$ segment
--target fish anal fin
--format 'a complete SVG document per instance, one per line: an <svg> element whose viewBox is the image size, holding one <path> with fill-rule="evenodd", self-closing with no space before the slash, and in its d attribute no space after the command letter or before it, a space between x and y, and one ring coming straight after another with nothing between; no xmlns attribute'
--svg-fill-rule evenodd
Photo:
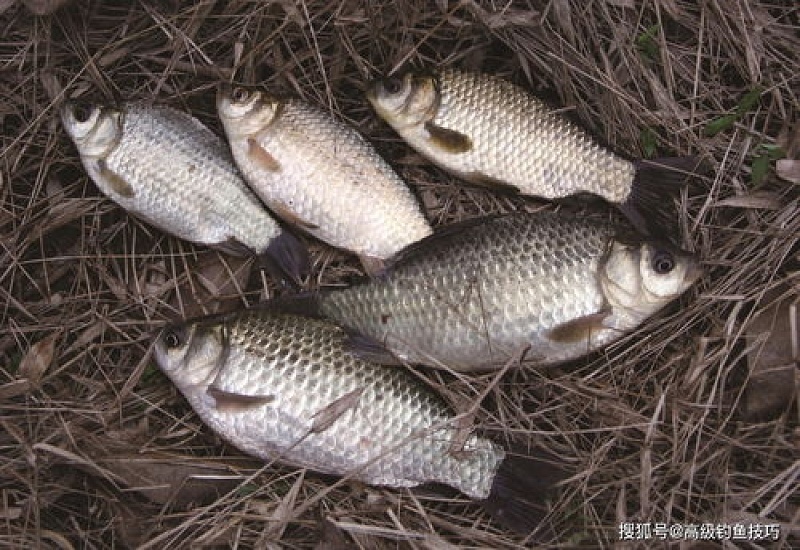
<svg viewBox="0 0 800 550"><path fill-rule="evenodd" d="M278 172L281 170L281 166L277 159L259 144L257 140L253 138L247 138L247 154L250 159L264 169L271 172Z"/></svg>
<svg viewBox="0 0 800 550"><path fill-rule="evenodd" d="M207 394L214 399L216 409L223 412L243 412L271 403L276 397L272 395L245 395L227 391L213 386L207 389Z"/></svg>
<svg viewBox="0 0 800 550"><path fill-rule="evenodd" d="M122 197L127 198L132 198L135 194L134 190L124 178L109 168L104 160L100 160L98 163L98 168L101 176L105 182L109 185L113 192Z"/></svg>
<svg viewBox="0 0 800 550"><path fill-rule="evenodd" d="M475 185L488 188L498 192L518 194L520 193L520 189L518 187L496 178L487 175L480 172L473 172L464 176L466 180Z"/></svg>
<svg viewBox="0 0 800 550"><path fill-rule="evenodd" d="M268 205L278 216L294 227L308 231L319 229L319 225L310 222L300 217L291 207L280 201L270 201Z"/></svg>
<svg viewBox="0 0 800 550"><path fill-rule="evenodd" d="M214 244L213 248L229 255L240 257L247 257L252 255L254 251L249 247L240 241L233 237L229 237L227 240Z"/></svg>
<svg viewBox="0 0 800 550"><path fill-rule="evenodd" d="M387 264L384 259L372 256L359 254L359 259L367 275L372 278L380 277L386 274Z"/></svg>
<svg viewBox="0 0 800 550"><path fill-rule="evenodd" d="M366 361L388 366L397 366L402 365L402 361L384 346L384 344L373 338L360 334L350 333L345 343L345 348L354 355Z"/></svg>
<svg viewBox="0 0 800 550"><path fill-rule="evenodd" d="M441 127L428 120L424 126L429 135L429 141L437 148L445 152L456 154L468 152L473 148L472 138L457 131Z"/></svg>
<svg viewBox="0 0 800 550"><path fill-rule="evenodd" d="M603 323L606 318L610 315L610 311L604 309L598 312L586 315L566 322L551 329L548 334L549 339L555 342L566 343L576 343L588 340L594 334L606 328Z"/></svg>

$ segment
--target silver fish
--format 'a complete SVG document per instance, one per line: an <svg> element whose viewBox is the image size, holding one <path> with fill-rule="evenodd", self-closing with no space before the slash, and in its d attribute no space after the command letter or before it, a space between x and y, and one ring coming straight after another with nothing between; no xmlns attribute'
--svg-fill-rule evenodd
<svg viewBox="0 0 800 550"><path fill-rule="evenodd" d="M435 393L404 369L368 363L347 350L347 333L328 321L259 310L253 310L167 328L158 338L154 354L159 365L181 391L204 422L243 452L268 460L275 460L329 474L350 475L369 484L408 488L425 482L439 482L453 487L474 498L486 498L505 452L488 440L472 435L457 453L451 448L457 430L451 408Z"/></svg>
<svg viewBox="0 0 800 550"><path fill-rule="evenodd" d="M273 211L289 222L331 245L355 252L362 260L367 271L373 273L380 270L383 262L403 248L431 233L431 228L404 182L355 129L339 121L323 110L296 99L282 100L256 89L221 87L218 93L217 106L236 162L252 188Z"/></svg>
<svg viewBox="0 0 800 550"><path fill-rule="evenodd" d="M313 309L384 346L403 361L468 371L497 368L527 349L525 359L542 365L573 359L600 348L622 337L686 290L701 275L698 261L687 252L623 231L602 220L551 213L518 213L474 221L442 231L404 251L383 277L350 288L322 293L305 300L301 307Z"/></svg>
<svg viewBox="0 0 800 550"><path fill-rule="evenodd" d="M620 206L637 223L642 221L638 206L662 208L664 192L679 188L676 183L686 178L686 171L696 165L696 159L662 159L651 163L628 161L601 147L581 130L551 110L544 103L512 83L489 75L446 69L436 74L409 72L399 78L392 78L377 82L368 90L367 97L378 114L397 131L407 143L436 164L473 183L509 189L549 199L561 198L583 192L592 193Z"/></svg>
<svg viewBox="0 0 800 550"><path fill-rule="evenodd" d="M240 255L266 252L289 274L295 276L303 269L305 250L297 239L283 230L249 189L234 165L224 142L199 121L187 114L165 106L130 103L117 108L68 102L62 110L63 124L78 149L86 170L101 191L125 209L165 231L188 241L207 245Z"/></svg>

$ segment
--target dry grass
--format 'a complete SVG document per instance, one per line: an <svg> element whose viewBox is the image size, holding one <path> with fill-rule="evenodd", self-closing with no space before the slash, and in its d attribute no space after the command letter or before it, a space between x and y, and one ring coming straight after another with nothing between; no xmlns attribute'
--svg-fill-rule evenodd
<svg viewBox="0 0 800 550"><path fill-rule="evenodd" d="M714 164L713 177L697 182L682 196L680 212L684 245L703 254L708 274L673 308L602 354L542 373L529 370L509 373L490 391L477 417L484 431L498 440L531 438L565 458L576 472L553 507L559 543L566 546L616 545L619 521L710 523L738 521L782 524L782 548L798 544L798 413L795 392L768 419L756 419L744 405L749 374L746 351L751 323L777 292L796 299L798 288L799 187L770 173L754 184L750 172L765 147L778 146L792 159L799 156L800 16L790 1L653 0L485 2L479 1L273 2L140 3L123 8L114 3L75 1L52 16L33 17L19 4L0 13L0 200L0 426L0 545L72 548L217 546L300 547L444 548L449 545L515 547L523 541L492 524L479 508L462 497L426 491L381 490L260 464L225 446L204 427L148 357L153 331L168 318L193 312L219 294L233 296L233 303L254 303L273 289L260 275L238 276L218 256L170 238L131 218L101 195L88 179L55 113L65 93L103 100L151 98L187 109L218 130L212 91L220 78L262 83L328 107L360 127L417 190L435 224L533 205L530 201L468 189L422 161L371 113L361 93L366 80L402 66L456 66L501 74L536 91L619 152L632 156L702 154ZM339 284L357 272L354 260L317 245L313 285ZM456 379L440 373L424 374L467 400L483 393L494 377ZM758 85L764 90L761 100L714 137L704 132L710 122L734 111L744 96ZM198 261L214 283L196 276Z"/></svg>

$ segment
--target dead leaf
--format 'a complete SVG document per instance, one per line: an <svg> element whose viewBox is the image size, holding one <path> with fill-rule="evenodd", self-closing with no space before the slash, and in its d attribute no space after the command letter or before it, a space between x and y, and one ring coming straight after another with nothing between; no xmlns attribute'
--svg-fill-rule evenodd
<svg viewBox="0 0 800 550"><path fill-rule="evenodd" d="M32 346L28 351L22 360L19 369L20 376L27 379L33 388L38 388L41 383L42 377L53 361L56 343L60 335L60 330L41 340Z"/></svg>
<svg viewBox="0 0 800 550"><path fill-rule="evenodd" d="M69 0L23 0L24 5L35 15L43 16L44 15L50 15Z"/></svg>
<svg viewBox="0 0 800 550"><path fill-rule="evenodd" d="M782 207L782 203L779 194L768 192L755 192L750 194L731 197L718 201L713 205L716 207L734 207L741 208L764 209L776 210Z"/></svg>
<svg viewBox="0 0 800 550"><path fill-rule="evenodd" d="M359 387L347 393L333 401L313 415L314 420L309 433L320 433L331 427L331 425L347 411L356 407L365 387Z"/></svg>
<svg viewBox="0 0 800 550"><path fill-rule="evenodd" d="M235 488L241 480L240 476L232 475L226 466L204 463L194 463L182 460L176 456L159 454L125 454L107 457L97 460L105 470L112 473L120 485L136 492L151 501L161 505L169 503L178 508L184 510L200 504L206 504Z"/></svg>
<svg viewBox="0 0 800 550"><path fill-rule="evenodd" d="M173 300L175 307L182 305L185 316L190 317L205 314L224 312L242 305L241 294L247 284L253 265L253 261L247 258L233 257L221 254L214 251L207 251L198 255L197 261L186 270L189 276L178 288L178 293Z"/></svg>
<svg viewBox="0 0 800 550"><path fill-rule="evenodd" d="M752 420L776 418L795 398L795 372L800 356L798 337L798 328L800 324L800 297L785 284L774 291L767 293L761 303L769 305L752 318L747 327L746 340L750 350L747 355L750 372L750 377L745 388L744 400L742 405L745 418Z"/></svg>
<svg viewBox="0 0 800 550"><path fill-rule="evenodd" d="M800 160L788 159L781 159L776 162L776 172L777 176L794 184L800 184Z"/></svg>

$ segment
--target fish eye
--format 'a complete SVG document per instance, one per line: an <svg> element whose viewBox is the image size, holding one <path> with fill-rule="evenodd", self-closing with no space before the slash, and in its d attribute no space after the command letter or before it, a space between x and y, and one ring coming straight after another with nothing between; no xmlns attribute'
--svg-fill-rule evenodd
<svg viewBox="0 0 800 550"><path fill-rule="evenodd" d="M384 80L382 84L384 90L390 94L396 94L400 92L403 88L403 80L399 78L393 77Z"/></svg>
<svg viewBox="0 0 800 550"><path fill-rule="evenodd" d="M666 251L658 251L654 256L652 260L652 269L658 274L666 274L672 271L675 266L675 260L672 254Z"/></svg>
<svg viewBox="0 0 800 550"><path fill-rule="evenodd" d="M240 87L235 87L231 93L231 97L234 102L241 103L245 101L250 97L250 93L247 89Z"/></svg>
<svg viewBox="0 0 800 550"><path fill-rule="evenodd" d="M84 123L88 121L92 114L93 110L88 104L78 103L73 106L72 113L73 118L79 123Z"/></svg>
<svg viewBox="0 0 800 550"><path fill-rule="evenodd" d="M177 330L173 329L170 329L165 332L163 336L163 340L165 345L168 349L174 349L180 346L183 340Z"/></svg>

